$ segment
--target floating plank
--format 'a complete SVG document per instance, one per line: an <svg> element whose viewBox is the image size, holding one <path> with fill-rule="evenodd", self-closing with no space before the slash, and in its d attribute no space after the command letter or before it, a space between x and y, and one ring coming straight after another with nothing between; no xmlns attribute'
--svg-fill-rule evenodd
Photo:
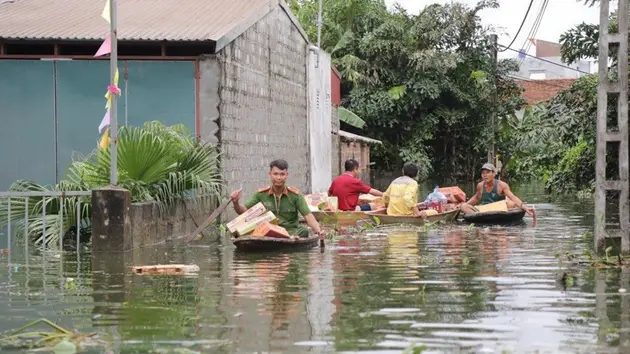
<svg viewBox="0 0 630 354"><path fill-rule="evenodd" d="M199 272L199 267L196 265L172 264L166 264L168 265L133 266L132 268L132 272L142 275L142 274L153 275L186 275Z"/></svg>

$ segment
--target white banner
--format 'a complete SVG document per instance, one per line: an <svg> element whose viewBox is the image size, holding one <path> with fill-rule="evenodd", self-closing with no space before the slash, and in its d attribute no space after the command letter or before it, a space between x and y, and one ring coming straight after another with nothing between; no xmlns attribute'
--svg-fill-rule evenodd
<svg viewBox="0 0 630 354"><path fill-rule="evenodd" d="M308 51L308 109L310 148L310 167L311 193L327 192L332 179L332 137L331 132L332 128L331 121L332 112L331 99L331 63L330 56L322 50Z"/></svg>

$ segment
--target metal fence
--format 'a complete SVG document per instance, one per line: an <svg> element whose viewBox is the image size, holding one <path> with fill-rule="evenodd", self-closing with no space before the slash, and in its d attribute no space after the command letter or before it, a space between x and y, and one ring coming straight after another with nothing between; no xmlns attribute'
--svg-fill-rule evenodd
<svg viewBox="0 0 630 354"><path fill-rule="evenodd" d="M77 197L91 197L92 191L30 191L26 192L10 191L0 192L0 203L4 204L8 222L6 225L7 243L8 247L7 252L11 254L14 220L22 216L24 221L25 250L28 254L29 240L29 224L33 219L33 215L29 215L34 206L29 204L30 198L41 198L42 207L41 209L42 231L42 245L46 248L47 226L46 224L47 220L46 210L47 202L51 199L59 199L60 205L58 216L63 221L65 209L64 198ZM81 209L86 203L78 199L74 206L76 213L76 249L79 253L80 234L82 215ZM23 206L24 212L23 216L14 215L13 205L17 205L20 201ZM59 251L63 250L63 243L66 230L61 226L59 238Z"/></svg>

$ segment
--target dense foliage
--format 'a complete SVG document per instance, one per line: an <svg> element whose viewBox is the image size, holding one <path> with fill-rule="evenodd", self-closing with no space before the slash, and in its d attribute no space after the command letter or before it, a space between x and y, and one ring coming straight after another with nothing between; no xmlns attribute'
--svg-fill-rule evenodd
<svg viewBox="0 0 630 354"><path fill-rule="evenodd" d="M488 29L482 27L478 13L481 9L498 7L496 0L481 1L474 9L458 3L429 5L417 15L413 15L400 8L389 11L382 0L323 0L324 6L321 47L331 54L333 62L343 76L342 105L357 113L367 124L363 130L354 132L382 140L385 145L373 148L371 157L381 169L398 169L404 162L411 161L420 163L424 177L430 172L446 178L470 179L485 160L492 131L488 123L493 108L497 107L499 116L510 114L523 102L520 98L521 89L505 74L516 69L515 61L500 61L495 67ZM317 39L317 0L293 0L292 7L311 40ZM495 96L495 77L497 84Z"/></svg>
<svg viewBox="0 0 630 354"><path fill-rule="evenodd" d="M522 118L511 117L505 121L502 127L502 137L515 147L515 153L510 155L507 171L515 178L526 179L543 178L549 191L558 194L565 194L581 191L592 192L594 188L595 172L596 125L597 105L597 75L587 75L577 80L569 89L561 92L547 103L529 109ZM570 64L582 59L596 58L598 55L599 25L582 23L564 33L560 39L562 46L561 50L563 61ZM609 127L616 126L617 100L614 96L609 96L608 105L608 115ZM612 177L618 173L616 162L616 150L609 147L608 152L607 176ZM611 79L615 76L616 60L616 53L610 52L612 63L608 74ZM614 11L610 18L610 29L614 31L617 26L617 17ZM597 2L588 0L587 5L592 5Z"/></svg>
<svg viewBox="0 0 630 354"><path fill-rule="evenodd" d="M568 89L561 92L547 103L528 108L520 119L514 116L504 120L501 127L501 137L512 150L507 156L505 169L512 179L544 179L549 191L560 194L592 188L595 169L595 131L597 103L596 91L597 79L596 75L588 75L579 79Z"/></svg>
<svg viewBox="0 0 630 354"><path fill-rule="evenodd" d="M118 136L118 186L130 190L133 202L149 201L154 202L164 209L181 197L191 197L193 201L201 197L218 195L221 184L221 172L218 160L218 151L216 146L198 143L183 125L166 126L156 121L147 123L142 127L121 127ZM0 207L0 227L8 224L10 218L17 235L24 235L26 209L28 208L28 234L37 244L58 245L60 235L68 235L68 231L79 232L91 229L91 202L89 197L46 198L32 197L27 200L23 198L14 198L11 202L11 214L7 209L9 204L3 203ZM22 192L33 191L88 191L108 185L110 180L110 147L106 149L96 149L86 158L73 162L69 168L65 179L55 186L43 186L30 181L20 180L11 185L10 190ZM76 230L77 213L80 213L81 230ZM42 208L46 208L45 217L42 217ZM80 202L81 207L78 211L77 204Z"/></svg>

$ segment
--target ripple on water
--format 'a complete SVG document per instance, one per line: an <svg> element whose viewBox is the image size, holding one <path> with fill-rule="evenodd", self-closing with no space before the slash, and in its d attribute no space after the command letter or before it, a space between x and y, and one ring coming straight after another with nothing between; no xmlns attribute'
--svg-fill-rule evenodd
<svg viewBox="0 0 630 354"><path fill-rule="evenodd" d="M559 208L554 204L536 204L540 219L536 227L526 226L474 228L457 225L424 231L418 229L390 228L339 236L322 252L317 248L305 252L256 254L238 253L223 239L194 247L163 246L137 251L126 260L111 255L93 260L86 254L79 263L70 253L55 257L30 256L28 264L17 255L11 259L18 267L0 266L0 305L3 309L2 334L40 317L58 320L59 325L85 332L95 331L112 335L112 340L131 352L171 352L176 348L185 348L193 352L241 353L258 352L280 352L399 353L413 345L425 345L427 353L499 353L503 352L580 353L601 352L618 346L630 340L628 298L620 293L620 273L573 267L569 270L553 256L557 253L581 254L591 243L580 236L591 227L583 223L592 215L583 215L571 206ZM201 269L195 278L136 276L127 271L130 264L178 263L197 264ZM565 287L558 278L565 272L572 274L573 284ZM600 296L594 295L597 284Z"/></svg>

